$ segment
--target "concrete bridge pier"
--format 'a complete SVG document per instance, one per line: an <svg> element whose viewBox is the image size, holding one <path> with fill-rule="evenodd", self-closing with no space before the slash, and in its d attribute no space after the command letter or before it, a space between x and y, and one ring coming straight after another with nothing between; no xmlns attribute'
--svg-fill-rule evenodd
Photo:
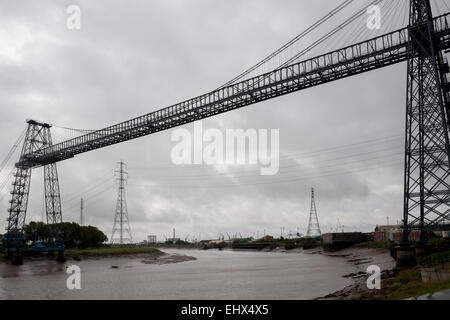
<svg viewBox="0 0 450 320"><path fill-rule="evenodd" d="M416 264L416 250L415 246L409 245L398 245L400 246L395 247L396 253L396 268L398 269L402 269L417 265Z"/></svg>
<svg viewBox="0 0 450 320"><path fill-rule="evenodd" d="M59 262L63 263L67 261L65 260L67 260L65 256L64 251L59 251L57 255L56 261Z"/></svg>

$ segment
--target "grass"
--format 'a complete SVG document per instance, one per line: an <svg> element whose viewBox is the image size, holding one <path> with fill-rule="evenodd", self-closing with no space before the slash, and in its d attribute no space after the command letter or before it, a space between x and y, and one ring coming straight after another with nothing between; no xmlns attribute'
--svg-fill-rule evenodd
<svg viewBox="0 0 450 320"><path fill-rule="evenodd" d="M124 248L116 247L113 248L109 247L104 247L100 248L74 249L65 249L65 256L69 258L79 259L83 257L98 257L113 256L126 255L145 254L160 253L161 251L157 249L153 248L141 247L132 248L122 247ZM0 261L7 261L6 254L0 254ZM48 256L48 252L40 255L44 257Z"/></svg>
<svg viewBox="0 0 450 320"><path fill-rule="evenodd" d="M421 268L426 267L441 267L448 266L450 259L450 252L448 249L445 251L440 251L424 257L417 257L417 262L419 266L402 271L392 277L382 281L382 289L374 291L366 291L353 298L359 300L400 300L450 289L450 280L445 281L427 282L422 282ZM386 243L379 243L369 242L355 245L354 247L377 248L391 248L392 244L388 242ZM437 247L441 250L446 249L449 243L441 241Z"/></svg>
<svg viewBox="0 0 450 320"><path fill-rule="evenodd" d="M422 257L418 257L417 259L417 263L422 266L427 267L432 267L445 264L449 262L450 262L450 251L443 251L445 252L440 252L432 254L428 256Z"/></svg>
<svg viewBox="0 0 450 320"><path fill-rule="evenodd" d="M137 254L154 253L161 252L157 249L153 248L112 248L107 247L103 248L98 248L76 249L66 249L65 252L66 257L78 258L83 256L94 257L117 255Z"/></svg>
<svg viewBox="0 0 450 320"><path fill-rule="evenodd" d="M382 282L382 290L364 292L352 299L356 300L400 300L450 289L450 281L432 282L426 283L422 282L421 276L421 272L419 268L412 269L409 269L401 272L394 277L386 280Z"/></svg>
<svg viewBox="0 0 450 320"><path fill-rule="evenodd" d="M429 241L428 239L428 244L435 248L439 250L450 250L450 239L430 239Z"/></svg>
<svg viewBox="0 0 450 320"><path fill-rule="evenodd" d="M390 286L391 290L388 294L387 299L396 300L408 298L436 292L448 289L450 289L450 280L448 281L435 282L423 283L421 277L421 273L419 269L411 269L403 272L399 274L394 278L387 281Z"/></svg>

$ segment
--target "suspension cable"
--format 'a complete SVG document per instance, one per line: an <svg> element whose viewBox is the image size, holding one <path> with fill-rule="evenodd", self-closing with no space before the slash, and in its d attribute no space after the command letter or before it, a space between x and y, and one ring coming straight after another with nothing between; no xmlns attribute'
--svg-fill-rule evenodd
<svg viewBox="0 0 450 320"><path fill-rule="evenodd" d="M221 89L232 84L246 76L275 57L279 55L294 44L320 26L345 8L355 1L353 0L344 0L343 2L294 38L268 56L250 68L218 88L215 90ZM318 46L354 21L366 12L366 9L357 12L338 26L307 47L284 63L279 68L285 67ZM99 130L91 130L74 128L52 125L55 127L80 133L85 134L97 132ZM384 1L385 0L373 0L369 5L374 5ZM266 77L270 77L273 73L274 70L268 73ZM190 102L192 103L197 100L195 99Z"/></svg>
<svg viewBox="0 0 450 320"><path fill-rule="evenodd" d="M24 129L15 143L12 147L7 154L5 158L0 165L0 173L5 168L12 156L24 138L26 133L26 129Z"/></svg>
<svg viewBox="0 0 450 320"><path fill-rule="evenodd" d="M267 62L280 54L297 42L316 29L320 26L353 2L355 0L346 0L313 24L294 38L275 51L259 62L223 85L219 89L223 88L232 84L246 76Z"/></svg>
<svg viewBox="0 0 450 320"><path fill-rule="evenodd" d="M327 40L338 32L363 15L366 11L366 9L362 9L346 20L342 23L326 34L309 46L287 61L280 66L280 68L286 67L287 66L292 63L300 57L302 56L316 47L320 44ZM370 5L376 5L385 0L373 0Z"/></svg>
<svg viewBox="0 0 450 320"><path fill-rule="evenodd" d="M53 125L51 126L62 129L76 132L85 134L87 133L91 133L97 131L97 130L82 129L76 128L74 128L59 126L51 124Z"/></svg>
<svg viewBox="0 0 450 320"><path fill-rule="evenodd" d="M250 86L243 88L241 92L249 89L250 88L254 87L266 79L271 77L275 71L279 69L287 66L292 63L296 60L321 44L337 33L363 15L366 11L366 9L361 9L349 18L329 32L294 56L284 63L279 67L277 69L273 70L257 81ZM385 0L373 0L369 5L377 5Z"/></svg>

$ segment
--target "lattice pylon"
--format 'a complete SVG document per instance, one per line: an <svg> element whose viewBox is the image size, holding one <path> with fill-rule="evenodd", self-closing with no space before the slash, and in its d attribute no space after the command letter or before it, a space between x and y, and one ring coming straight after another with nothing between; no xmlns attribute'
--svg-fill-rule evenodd
<svg viewBox="0 0 450 320"><path fill-rule="evenodd" d="M125 189L127 171L126 173L125 169L125 165L122 161L118 163L118 170L115 172L119 175L117 180L119 184L118 193L114 223L112 231L111 240L111 244L119 244L132 243L132 239L131 230L129 223L128 213L127 209ZM117 232L119 238L115 237Z"/></svg>
<svg viewBox="0 0 450 320"><path fill-rule="evenodd" d="M44 179L45 201L47 223L49 227L49 231L50 237L49 242L52 243L62 244L62 236L61 229L58 225L62 223L62 215L60 194L58 176L56 165L55 163L44 166Z"/></svg>
<svg viewBox="0 0 450 320"><path fill-rule="evenodd" d="M311 191L311 205L307 233L306 237L309 238L316 238L321 237L321 233L315 202L315 197L314 188L312 188Z"/></svg>
<svg viewBox="0 0 450 320"><path fill-rule="evenodd" d="M7 221L7 232L5 236L5 247L10 248L14 247L21 248L25 245L24 230L29 194L32 168L25 166L17 166L11 193L12 197L10 201L9 215ZM60 194L56 164L55 163L44 166L44 180L45 206L50 235L49 241L53 244L61 244L61 234L58 225L62 222L62 218ZM29 120L24 142L22 149L20 160L23 160L24 156L30 153L52 145L52 141L50 129L51 125L37 122L33 120Z"/></svg>
<svg viewBox="0 0 450 320"><path fill-rule="evenodd" d="M410 42L408 50L407 81L406 137L405 146L405 164L403 236L403 241L408 242L409 233L413 230L420 230L420 240L425 240L425 231L432 229L445 220L449 221L450 187L450 156L448 122L448 95L443 89L445 79L445 63L434 33L431 8L429 0L410 0L410 23L409 32Z"/></svg>

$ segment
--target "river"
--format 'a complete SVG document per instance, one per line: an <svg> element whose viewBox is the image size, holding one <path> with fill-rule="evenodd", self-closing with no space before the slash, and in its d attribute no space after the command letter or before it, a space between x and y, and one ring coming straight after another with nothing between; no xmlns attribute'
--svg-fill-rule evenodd
<svg viewBox="0 0 450 320"><path fill-rule="evenodd" d="M194 256L196 260L177 263L161 264L145 264L140 257L131 258L127 257L88 259L80 261L68 260L67 264L59 264L51 260L39 260L27 261L21 266L14 266L0 262L0 299L218 299L313 299L341 289L353 282L341 276L355 271L355 266L340 258L300 252L270 252L218 250L186 250L164 249L169 254ZM66 267L73 264L78 265L81 271L81 290L68 290L66 284L67 278Z"/></svg>

